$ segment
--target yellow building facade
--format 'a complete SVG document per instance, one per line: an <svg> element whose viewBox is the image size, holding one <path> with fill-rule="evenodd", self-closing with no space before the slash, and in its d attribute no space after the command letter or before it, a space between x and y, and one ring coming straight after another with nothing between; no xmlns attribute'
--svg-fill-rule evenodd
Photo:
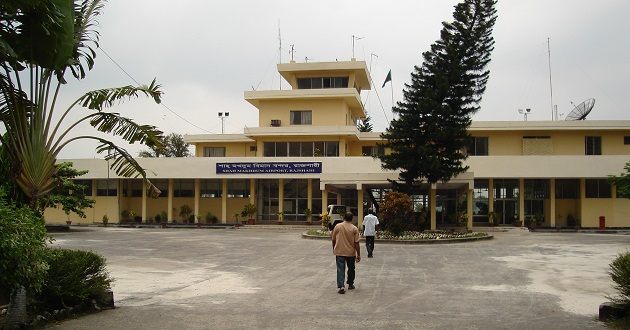
<svg viewBox="0 0 630 330"><path fill-rule="evenodd" d="M158 219L170 222L204 222L208 213L213 214L219 223L235 223L243 220L240 214L245 204L256 204L256 224L276 223L281 218L284 224L318 223L319 215L331 204L345 204L361 220L368 207L375 205L390 186L387 179L397 179L397 172L382 170L380 161L372 156L385 152L378 144L382 142L379 132L359 132L356 125L366 116L360 93L371 88L366 62L352 61L278 64L278 71L291 86L290 90L246 91L243 98L259 111L259 127L244 128L244 134L212 134L186 135L184 139L195 147L194 158L145 158L137 160L146 169L150 179L163 193L156 199L146 197L142 180L118 177L108 169L107 161L96 159L62 160L73 162L75 168L90 171L80 179L88 188L83 193L96 201L95 206L87 210L85 219L66 215L58 209L48 209L45 214L47 222L99 223L105 214L113 223L122 220L122 211L133 211L137 222L152 222ZM566 226L569 219L574 219L583 227L598 227L600 217L605 217L607 227L630 227L630 200L621 196L606 181L608 175L621 173L626 162L630 161L630 121L534 121L502 122L472 122L469 132L474 138L474 146L467 150L469 171L447 182L421 186L413 199L417 211L425 209L432 229L451 226L466 213L469 227L488 225L489 212L498 212L501 225L514 225L538 215L543 217L545 226ZM190 214L180 215L183 205L191 208Z"/></svg>

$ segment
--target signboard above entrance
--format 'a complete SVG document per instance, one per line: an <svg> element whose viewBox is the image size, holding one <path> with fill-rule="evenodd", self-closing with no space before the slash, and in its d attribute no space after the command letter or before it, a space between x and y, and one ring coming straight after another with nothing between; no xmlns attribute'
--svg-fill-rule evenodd
<svg viewBox="0 0 630 330"><path fill-rule="evenodd" d="M257 174L255 173L264 174L277 174L322 173L322 162L240 162L236 163L216 163L216 174L239 174L248 173Z"/></svg>

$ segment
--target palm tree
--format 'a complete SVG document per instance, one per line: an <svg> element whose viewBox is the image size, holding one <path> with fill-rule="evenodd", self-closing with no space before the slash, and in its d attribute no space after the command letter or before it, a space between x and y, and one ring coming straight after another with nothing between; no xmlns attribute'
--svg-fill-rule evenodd
<svg viewBox="0 0 630 330"><path fill-rule="evenodd" d="M98 131L121 137L130 143L161 145L161 132L154 126L137 124L132 119L103 110L127 98L137 98L141 93L152 98L160 104L162 92L155 80L148 85L100 89L86 93L64 110L58 120L53 118L61 86L66 83L64 77L68 69L76 79L83 79L88 71L93 68L99 33L95 29L95 17L100 14L104 4L103 0L18 0L0 5L0 119L6 132L0 139L8 164L10 177L25 195L27 203L33 208L43 211L44 204L38 201L56 187L57 157L62 149L75 140L90 139L98 141L96 152L106 154L105 159L112 160L111 167L118 175L126 177L143 177L146 181L146 172L125 149L106 139L90 135L72 136L71 131L79 125L87 122ZM70 112L78 106L89 109L86 114L74 122L62 125ZM149 182L150 189L154 194L157 189Z"/></svg>

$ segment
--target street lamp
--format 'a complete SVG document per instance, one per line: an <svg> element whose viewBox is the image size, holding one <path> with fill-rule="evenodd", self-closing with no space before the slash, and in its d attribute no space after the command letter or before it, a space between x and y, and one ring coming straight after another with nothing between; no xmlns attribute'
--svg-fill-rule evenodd
<svg viewBox="0 0 630 330"><path fill-rule="evenodd" d="M221 117L222 125L222 134L224 134L224 128L225 118L229 117L229 112L218 112L218 115L220 119Z"/></svg>
<svg viewBox="0 0 630 330"><path fill-rule="evenodd" d="M518 109L518 112L523 115L524 115L524 121L527 121L527 116L531 111L531 109L529 108L524 109L526 110L520 109Z"/></svg>

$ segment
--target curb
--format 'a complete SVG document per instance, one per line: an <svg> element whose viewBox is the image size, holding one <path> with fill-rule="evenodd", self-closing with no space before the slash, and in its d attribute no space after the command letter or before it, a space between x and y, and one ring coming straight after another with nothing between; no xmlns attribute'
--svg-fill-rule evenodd
<svg viewBox="0 0 630 330"><path fill-rule="evenodd" d="M459 238L455 238L423 240L403 240L381 239L377 239L374 241L383 244L396 244L407 245L430 244L451 244L471 242L485 240L489 240L495 237L489 233L488 236L479 237ZM330 241L330 236L325 236L309 235L303 232L302 237L303 239L324 240ZM365 240L364 238L361 238L361 242Z"/></svg>

